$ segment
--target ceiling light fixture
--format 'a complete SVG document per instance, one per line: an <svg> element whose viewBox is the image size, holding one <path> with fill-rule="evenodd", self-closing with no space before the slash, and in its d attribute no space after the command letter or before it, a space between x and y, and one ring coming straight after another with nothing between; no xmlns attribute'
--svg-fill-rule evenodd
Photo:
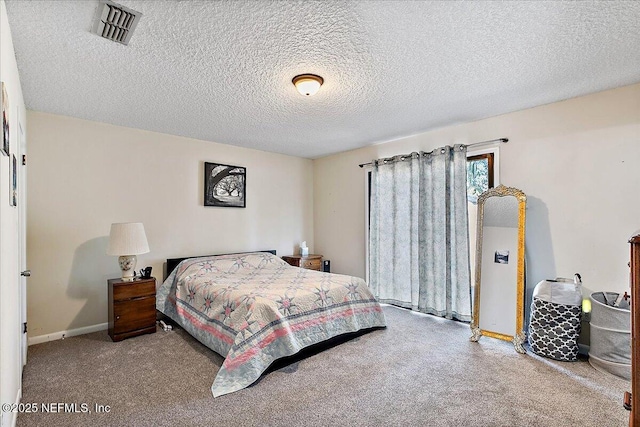
<svg viewBox="0 0 640 427"><path fill-rule="evenodd" d="M308 96L311 96L317 93L324 81L322 77L312 74L302 74L295 77L291 80L300 94Z"/></svg>

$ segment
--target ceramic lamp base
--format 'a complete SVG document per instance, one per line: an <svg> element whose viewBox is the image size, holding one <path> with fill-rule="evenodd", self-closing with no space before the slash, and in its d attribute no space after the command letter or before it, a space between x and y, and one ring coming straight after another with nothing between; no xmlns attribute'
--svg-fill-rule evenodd
<svg viewBox="0 0 640 427"><path fill-rule="evenodd" d="M119 264L122 271L122 281L128 282L134 280L136 263L137 263L137 255L125 255L118 258Z"/></svg>

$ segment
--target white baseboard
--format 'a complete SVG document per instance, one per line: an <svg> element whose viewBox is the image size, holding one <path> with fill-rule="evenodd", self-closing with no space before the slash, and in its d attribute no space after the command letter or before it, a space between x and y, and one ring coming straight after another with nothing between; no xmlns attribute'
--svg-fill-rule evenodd
<svg viewBox="0 0 640 427"><path fill-rule="evenodd" d="M56 332L44 335L37 336L28 338L28 344L29 346L37 344L66 338L100 331L108 329L108 322L100 324L89 326L68 330Z"/></svg>

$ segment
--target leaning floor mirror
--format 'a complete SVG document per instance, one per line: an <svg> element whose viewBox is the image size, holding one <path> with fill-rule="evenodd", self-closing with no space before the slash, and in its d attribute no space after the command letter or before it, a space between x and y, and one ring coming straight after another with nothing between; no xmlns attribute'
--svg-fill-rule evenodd
<svg viewBox="0 0 640 427"><path fill-rule="evenodd" d="M476 342L484 335L490 337L511 341L518 353L526 353L523 344L526 336L523 329L524 317L524 251L526 195L520 190L500 185L481 194L478 199L478 225L477 229L475 282L473 294L473 312L471 325L472 335L470 340Z"/></svg>

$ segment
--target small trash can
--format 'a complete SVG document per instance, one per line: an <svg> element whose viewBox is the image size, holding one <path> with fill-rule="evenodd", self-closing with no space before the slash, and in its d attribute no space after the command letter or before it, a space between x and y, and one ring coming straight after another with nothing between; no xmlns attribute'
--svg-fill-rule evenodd
<svg viewBox="0 0 640 427"><path fill-rule="evenodd" d="M581 277L577 273L573 279L558 278L554 280L545 280L538 283L534 289L531 310L529 328L529 344L532 351L538 355L560 361L576 361L578 353L578 339L581 327L582 301Z"/></svg>
<svg viewBox="0 0 640 427"><path fill-rule="evenodd" d="M591 331L590 338L589 363L597 370L610 373L625 379L631 380L631 332L630 328L631 318L629 301L619 298L619 294L610 292L595 292L590 295L592 308L590 325Z"/></svg>

